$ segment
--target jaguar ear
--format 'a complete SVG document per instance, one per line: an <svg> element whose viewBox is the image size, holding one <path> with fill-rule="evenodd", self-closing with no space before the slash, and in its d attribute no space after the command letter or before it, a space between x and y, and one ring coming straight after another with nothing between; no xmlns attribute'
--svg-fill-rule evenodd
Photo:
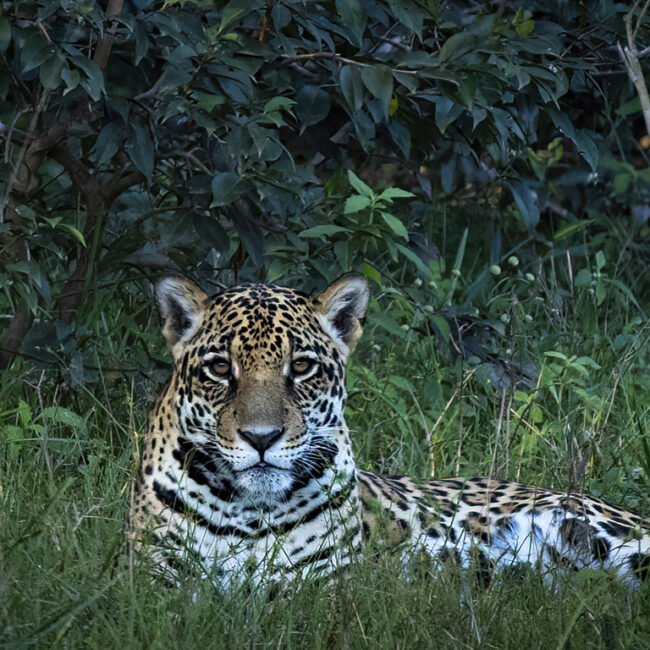
<svg viewBox="0 0 650 650"><path fill-rule="evenodd" d="M161 314L165 321L163 328L163 333L167 341L168 347L176 359L180 353L182 344L191 338L199 328L204 313L207 296L203 291L187 279L178 277L168 277L158 282L155 288L155 293Z"/></svg>
<svg viewBox="0 0 650 650"><path fill-rule="evenodd" d="M353 350L362 334L362 326L361 322L367 309L369 298L369 289L366 279L361 276L352 276L340 280L332 285L316 299L316 309L323 327L346 355Z"/></svg>

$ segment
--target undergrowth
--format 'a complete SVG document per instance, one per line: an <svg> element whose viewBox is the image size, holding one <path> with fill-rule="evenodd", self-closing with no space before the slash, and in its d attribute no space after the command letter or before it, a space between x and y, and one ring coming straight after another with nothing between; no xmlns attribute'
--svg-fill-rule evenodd
<svg viewBox="0 0 650 650"><path fill-rule="evenodd" d="M0 388L0 647L109 647L456 648L650 647L649 585L630 593L604 571L580 572L552 590L531 570L504 575L487 587L451 569L405 575L397 559L387 555L360 562L331 582L295 584L278 594L245 590L222 593L207 583L189 582L175 588L161 587L136 563L124 532L138 459L138 442L157 388L155 382L117 377L100 371L95 382L71 384L67 376L18 366L4 374ZM540 304L545 279L541 275L513 311L509 293L509 338L519 350L478 359L453 349L457 343L417 319L427 299L408 290L376 292L363 339L350 367L348 418L360 467L415 476L487 475L561 489L579 488L650 517L650 413L649 328L637 310L616 309L617 296L602 301L589 323L570 313L577 303L590 299L589 285L561 297L552 316L547 298ZM143 336L155 358L164 356L154 318ZM532 378L515 359L526 357L537 369ZM398 337L387 318L404 334Z"/></svg>

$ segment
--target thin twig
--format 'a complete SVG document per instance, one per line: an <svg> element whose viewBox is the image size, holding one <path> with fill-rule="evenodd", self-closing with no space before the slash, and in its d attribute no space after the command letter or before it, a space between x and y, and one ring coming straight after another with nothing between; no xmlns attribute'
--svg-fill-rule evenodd
<svg viewBox="0 0 650 650"><path fill-rule="evenodd" d="M426 442L430 451L430 476L435 476L435 461L432 442L433 434L437 428L453 402L466 385L477 369L473 369L467 373L460 386L455 389L442 411L426 436Z"/></svg>
<svg viewBox="0 0 650 650"><path fill-rule="evenodd" d="M29 162L25 162L29 159L28 153L32 146L36 140L36 131L39 119L41 114L44 110L49 96L49 91L44 91L32 115L25 139L22 145L18 156L10 174L9 179L6 185L5 192L0 210L0 224L4 223L5 210L8 204L10 196L19 174L21 167L24 163L28 166L26 184L28 186L31 179L31 172L36 171L30 168Z"/></svg>
<svg viewBox="0 0 650 650"><path fill-rule="evenodd" d="M208 167L203 163L191 152L187 152L180 150L176 150L171 152L171 157L176 157L185 158L206 174L212 175L212 173Z"/></svg>
<svg viewBox="0 0 650 650"><path fill-rule="evenodd" d="M641 104L647 132L650 136L650 98L641 67L639 59L639 53L636 47L635 39L643 19L650 5L650 0L646 0L644 5L640 12L635 26L632 25L636 11L640 4L640 0L636 0L624 20L626 29L627 41L627 45L623 46L617 42L617 47L630 79L636 88Z"/></svg>
<svg viewBox="0 0 650 650"><path fill-rule="evenodd" d="M4 154L4 162L6 165L9 161L9 156L10 146L13 139L13 132L18 119L29 109L23 108L17 112L12 121L7 131L5 143Z"/></svg>
<svg viewBox="0 0 650 650"><path fill-rule="evenodd" d="M325 58L335 59L347 64L362 67L372 67L374 63L367 63L344 57L335 52L315 52L310 53L291 55L284 55L280 58L284 60L287 64L294 62L314 59ZM395 72L414 75L420 74L420 70L393 68L392 71Z"/></svg>

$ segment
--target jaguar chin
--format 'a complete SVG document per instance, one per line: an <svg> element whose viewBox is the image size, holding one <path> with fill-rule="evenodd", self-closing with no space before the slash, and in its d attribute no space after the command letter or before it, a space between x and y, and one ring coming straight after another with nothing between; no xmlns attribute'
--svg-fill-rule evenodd
<svg viewBox="0 0 650 650"><path fill-rule="evenodd" d="M249 468L239 471L236 475L236 487L242 498L248 501L251 506L263 509L269 506L281 503L285 500L292 487L293 479L290 471L272 466L265 462L261 462Z"/></svg>

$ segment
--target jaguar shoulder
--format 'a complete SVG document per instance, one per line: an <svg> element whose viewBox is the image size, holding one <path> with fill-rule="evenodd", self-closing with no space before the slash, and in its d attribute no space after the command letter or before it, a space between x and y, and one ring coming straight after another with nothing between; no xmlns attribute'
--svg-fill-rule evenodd
<svg viewBox="0 0 650 650"><path fill-rule="evenodd" d="M361 556L368 539L380 530L407 555L412 549L424 549L436 562L453 556L463 565L478 560L486 568L525 562L543 570L608 566L632 583L650 574L650 523L636 515L592 497L489 479L434 479L420 485L405 477L387 477L359 470L355 465L348 428L344 420L346 360L360 337L369 294L364 278L353 277L341 280L314 299L291 289L265 284L232 287L211 298L186 279L168 278L157 284L156 295L164 321L163 332L174 359L174 372L151 414L131 516L132 533L149 552L157 571L176 577L179 564L190 563L215 576L225 585L248 578L256 582L330 574Z"/></svg>

